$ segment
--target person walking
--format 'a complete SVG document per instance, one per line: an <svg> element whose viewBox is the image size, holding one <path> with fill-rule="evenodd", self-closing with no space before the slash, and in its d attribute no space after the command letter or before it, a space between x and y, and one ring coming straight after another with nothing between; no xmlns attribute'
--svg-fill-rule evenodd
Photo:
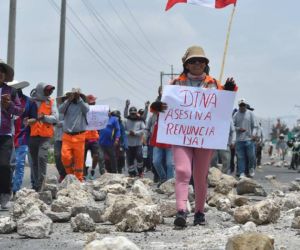
<svg viewBox="0 0 300 250"><path fill-rule="evenodd" d="M215 150L215 151L212 158L211 165L212 166L217 167L217 164L220 159L221 161L222 166L221 171L225 174L230 174L231 172L230 164L231 164L230 160L231 154L231 149L234 148L236 137L235 127L234 126L232 120L230 124L228 143L227 144L227 149L223 150Z"/></svg>
<svg viewBox="0 0 300 250"><path fill-rule="evenodd" d="M87 132L86 130L85 147L85 153L84 157L85 161L84 175L86 179L94 179L95 177L95 170L98 164L99 160L99 151L100 147L98 142L99 138L99 134L97 130L88 130ZM88 95L86 96L87 102L90 106L94 106L96 103L96 97L92 95ZM92 164L90 172L89 174L88 168L89 170L89 166L86 165L87 155L89 150L90 151L92 160Z"/></svg>
<svg viewBox="0 0 300 250"><path fill-rule="evenodd" d="M86 97L82 93L80 88L72 88L72 90L66 93L67 99L58 107L59 113L63 113L64 119L63 125L62 148L61 154L63 164L67 175L70 174L75 175L79 181L83 182L84 159L85 141L85 137L87 122L87 114L89 110L89 106L86 102Z"/></svg>
<svg viewBox="0 0 300 250"><path fill-rule="evenodd" d="M117 117L119 123L120 129L120 139L118 145L115 147L116 151L117 163L118 167L117 170L120 175L122 173L124 168L125 168L125 153L128 149L128 145L127 138L125 131L124 125L121 116L121 112L118 110L113 110L110 114L113 116Z"/></svg>
<svg viewBox="0 0 300 250"><path fill-rule="evenodd" d="M99 131L100 136L99 141L100 146L104 154L104 157L108 160L104 161L106 162L106 166L105 167L107 172L112 173L117 173L118 167L116 152L115 146L116 148L119 144L121 132L120 134L120 127L119 123L118 118L110 113L108 122L105 128Z"/></svg>
<svg viewBox="0 0 300 250"><path fill-rule="evenodd" d="M16 93L16 90L5 83L13 81L14 75L14 70L12 67L0 60L0 102L1 100L0 109L0 201L1 209L8 209L8 203L11 197L12 168L10 162L12 154L13 148L13 143L12 130L13 124L11 118L13 115L19 116L23 114L24 108L22 108L20 101Z"/></svg>
<svg viewBox="0 0 300 250"><path fill-rule="evenodd" d="M254 177L255 173L255 141L257 137L257 124L256 119L252 111L248 110L246 101L243 98L238 101L239 108L233 117L233 121L236 131L236 144L235 144L237 159L238 174L240 178L245 177L246 168L248 168L249 173L249 177Z"/></svg>
<svg viewBox="0 0 300 250"><path fill-rule="evenodd" d="M129 115L126 120L124 125L126 133L128 140L128 149L127 154L128 172L131 177L138 175L140 176L138 177L143 177L143 163L142 150L142 146L143 140L142 142L145 126L145 124L143 120L138 116L136 107L133 106L129 108Z"/></svg>
<svg viewBox="0 0 300 250"><path fill-rule="evenodd" d="M21 116L15 117L14 122L14 129L15 131L14 136L15 158L15 162L16 162L14 171L13 176L13 194L20 190L23 182L25 163L26 157L29 151L28 147L30 132L30 128L29 124L31 124L36 121L37 117L37 107L35 103L31 99L31 98L25 95L22 90L30 85L29 82L23 81L20 82L16 81L12 81L7 84L15 89L19 98L21 103L22 108L24 108L24 111Z"/></svg>
<svg viewBox="0 0 300 250"><path fill-rule="evenodd" d="M43 83L38 83L36 87L32 93L32 98L35 102L37 106L37 119L30 124L30 130L29 149L32 160L33 185L33 189L38 192L42 190L42 187L46 176L47 170L48 154L48 150L50 147L50 140L54 135L54 126L57 122L57 115L55 107L54 100L50 97L53 92L55 87L49 84Z"/></svg>
<svg viewBox="0 0 300 250"><path fill-rule="evenodd" d="M153 148L153 165L159 177L159 182L158 186L159 186L164 182L174 177L174 163L172 150L172 146L169 144L161 143L157 142L158 122L159 112L158 112L151 108L152 106L151 104L150 109L152 113L153 111L153 115L150 119L154 119L153 126L153 128L149 130L152 131L150 140L150 144Z"/></svg>
<svg viewBox="0 0 300 250"><path fill-rule="evenodd" d="M256 143L256 165L257 167L261 167L262 152L264 144L264 139L263 130L261 122L259 122L258 126L257 139L255 143Z"/></svg>
<svg viewBox="0 0 300 250"><path fill-rule="evenodd" d="M287 152L288 146L286 141L285 140L285 136L284 134L280 134L276 144L276 148L278 156L281 161L284 161L285 160L285 156Z"/></svg>
<svg viewBox="0 0 300 250"><path fill-rule="evenodd" d="M66 175L66 172L63 165L61 158L62 141L63 129L63 123L64 117L62 113L59 113L58 116L58 120L56 124L55 123L54 142L54 151L55 163L57 170L59 174L59 178L58 180L60 184L64 179ZM61 103L62 103L66 100L66 96L61 96L56 98L56 104L57 108L59 107Z"/></svg>
<svg viewBox="0 0 300 250"><path fill-rule="evenodd" d="M204 207L207 193L207 179L208 171L213 152L213 149L198 148L174 145L172 147L175 165L175 173L176 177L175 186L177 215L174 221L175 226L181 227L185 227L187 222L187 211L188 189L192 173L195 187L195 204L194 225L204 225L205 223ZM183 71L180 76L171 83L173 85L185 86L215 89L223 90L236 91L237 87L233 78L228 78L224 86L223 86L216 80L209 75L209 60L206 56L202 47L197 46L189 47L182 58L183 67ZM152 109L159 111L163 111L167 109L167 103L157 102L151 105Z"/></svg>

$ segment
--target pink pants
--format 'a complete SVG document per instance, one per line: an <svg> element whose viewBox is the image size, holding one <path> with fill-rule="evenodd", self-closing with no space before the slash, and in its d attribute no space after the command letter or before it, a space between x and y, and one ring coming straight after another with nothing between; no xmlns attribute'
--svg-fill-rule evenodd
<svg viewBox="0 0 300 250"><path fill-rule="evenodd" d="M186 205L188 198L188 188L192 173L193 168L193 175L195 191L195 212L204 212L204 207L206 198L207 190L207 177L211 159L213 154L213 150L209 149L204 149L188 147L180 146L173 146L173 152L175 165L176 175L175 189L176 195L176 203L177 211L183 210L186 211Z"/></svg>

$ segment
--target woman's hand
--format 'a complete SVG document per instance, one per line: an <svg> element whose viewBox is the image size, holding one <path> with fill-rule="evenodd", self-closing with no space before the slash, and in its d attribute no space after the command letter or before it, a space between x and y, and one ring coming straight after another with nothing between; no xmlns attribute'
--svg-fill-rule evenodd
<svg viewBox="0 0 300 250"><path fill-rule="evenodd" d="M231 76L231 78L227 78L227 79L224 86L224 90L233 91L236 89L236 85L234 80Z"/></svg>

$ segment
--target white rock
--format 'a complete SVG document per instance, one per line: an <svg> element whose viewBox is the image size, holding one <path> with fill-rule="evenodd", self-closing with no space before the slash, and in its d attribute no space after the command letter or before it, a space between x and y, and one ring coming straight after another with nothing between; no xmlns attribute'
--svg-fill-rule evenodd
<svg viewBox="0 0 300 250"><path fill-rule="evenodd" d="M252 217L252 206L248 205L243 205L245 206L237 207L234 211L234 218L237 223L239 223L243 224L249 221L251 221Z"/></svg>
<svg viewBox="0 0 300 250"><path fill-rule="evenodd" d="M60 213L63 212L69 212L70 214L72 206L75 204L73 199L70 198L65 196L60 196L55 200L54 200L51 206L51 210L54 212Z"/></svg>
<svg viewBox="0 0 300 250"><path fill-rule="evenodd" d="M95 190L99 190L103 188L108 185L120 184L121 185L125 188L127 187L128 181L127 177L124 177L126 176L122 174L118 174L106 173L102 175L97 179L93 181L94 188Z"/></svg>
<svg viewBox="0 0 300 250"><path fill-rule="evenodd" d="M300 207L300 194L296 193L288 193L288 195L287 193L283 199L282 198L283 208L285 210L287 210L295 208Z"/></svg>
<svg viewBox="0 0 300 250"><path fill-rule="evenodd" d="M12 207L11 213L12 217L13 220L16 221L27 216L28 216L28 211L35 207L42 212L49 210L49 206L39 199L39 194L33 190L31 189L24 188L20 190L19 190L16 195L16 199Z"/></svg>
<svg viewBox="0 0 300 250"><path fill-rule="evenodd" d="M124 217L125 217L121 222L116 225L118 231L142 232L155 229L158 224L162 221L162 217L157 205L144 205L146 206L141 206L131 209L127 211Z"/></svg>
<svg viewBox="0 0 300 250"><path fill-rule="evenodd" d="M223 174L222 173L219 169L215 167L211 167L209 170L208 179L208 183L209 187L216 187L216 186L220 180Z"/></svg>
<svg viewBox="0 0 300 250"><path fill-rule="evenodd" d="M71 213L69 212L61 212L59 213L55 212L48 210L50 211L46 210L48 211L45 211L45 214L54 222L66 222L70 221L71 215Z"/></svg>
<svg viewBox="0 0 300 250"><path fill-rule="evenodd" d="M177 212L176 205L176 200L161 200L159 204L159 209L161 212L163 217L171 217L175 216Z"/></svg>
<svg viewBox="0 0 300 250"><path fill-rule="evenodd" d="M150 202L152 201L151 196L152 192L150 191L149 187L146 186L142 181L138 180L137 179L134 183L134 184L131 189L133 194L137 195L139 198L143 198L149 200Z"/></svg>
<svg viewBox="0 0 300 250"><path fill-rule="evenodd" d="M256 224L253 222L250 221L241 226L242 231L247 232L256 232L257 230Z"/></svg>
<svg viewBox="0 0 300 250"><path fill-rule="evenodd" d="M95 224L92 219L88 214L84 214L82 213L83 214L79 214L72 218L71 219L71 225L73 232L77 232L81 231L86 232L90 232L95 231Z"/></svg>
<svg viewBox="0 0 300 250"><path fill-rule="evenodd" d="M107 185L101 189L100 190L100 191L108 193L119 194L125 194L126 192L126 187L125 187L122 185L118 183L115 184Z"/></svg>
<svg viewBox="0 0 300 250"><path fill-rule="evenodd" d="M245 233L236 235L228 239L228 241L226 245L226 250L251 250L255 249L260 250L274 250L274 240L269 237L266 235L254 232L250 232L252 233ZM248 243L251 242L251 244Z"/></svg>
<svg viewBox="0 0 300 250"><path fill-rule="evenodd" d="M289 191L300 191L300 183L295 181L291 181L293 182L290 182L289 189Z"/></svg>
<svg viewBox="0 0 300 250"><path fill-rule="evenodd" d="M110 206L106 208L106 209L103 216L104 221L108 220L109 221L114 224L116 224L123 220L124 216L128 210L139 206L148 204L147 200L140 199L135 196L127 195L121 195L116 197L112 197L114 200L110 202ZM109 195L108 198L110 197Z"/></svg>
<svg viewBox="0 0 300 250"><path fill-rule="evenodd" d="M280 207L277 203L277 202L271 199L268 199L261 201L253 205L252 210L252 214L253 222L254 222L259 225L262 224L274 223L279 219L280 215Z"/></svg>
<svg viewBox="0 0 300 250"><path fill-rule="evenodd" d="M253 193L254 194L262 196L266 196L266 192L265 192L260 184L258 184L255 180L248 178L242 178L237 184L236 190L238 195L249 194Z"/></svg>
<svg viewBox="0 0 300 250"><path fill-rule="evenodd" d="M97 240L93 241L87 245L85 246L84 250L130 250L139 250L141 249L132 242L125 237L123 236L119 236L117 237L107 237L101 240Z"/></svg>
<svg viewBox="0 0 300 250"><path fill-rule="evenodd" d="M52 231L52 227L53 223L51 219L44 214L38 209L34 207L29 211L28 212L28 216L21 219L17 221L17 233L20 235L31 238L48 238Z"/></svg>
<svg viewBox="0 0 300 250"><path fill-rule="evenodd" d="M81 186L81 182L76 178L77 177L71 174L68 175L67 174L63 181L59 184L58 188L60 189L64 189L68 188L68 186L72 184L77 186Z"/></svg>
<svg viewBox="0 0 300 250"><path fill-rule="evenodd" d="M300 229L300 216L298 216L293 219L291 227L295 229Z"/></svg>
<svg viewBox="0 0 300 250"><path fill-rule="evenodd" d="M171 178L173 179L170 179L160 185L159 189L161 193L165 194L170 195L174 193L175 193L175 178Z"/></svg>
<svg viewBox="0 0 300 250"><path fill-rule="evenodd" d="M9 217L0 217L0 234L6 234L13 233L16 229L16 223Z"/></svg>
<svg viewBox="0 0 300 250"><path fill-rule="evenodd" d="M216 206L218 210L226 212L230 212L231 210L231 201L227 198L221 198L216 201Z"/></svg>

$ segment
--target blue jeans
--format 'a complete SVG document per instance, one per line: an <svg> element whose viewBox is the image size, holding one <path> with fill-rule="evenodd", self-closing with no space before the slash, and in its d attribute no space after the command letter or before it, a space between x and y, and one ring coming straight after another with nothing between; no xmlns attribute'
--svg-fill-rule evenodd
<svg viewBox="0 0 300 250"><path fill-rule="evenodd" d="M248 166L249 170L254 168L255 164L255 149L254 142L249 140L247 141L240 141L236 142L236 151L238 162L237 160L238 166L238 170L239 174L245 174L245 170L246 166Z"/></svg>
<svg viewBox="0 0 300 250"><path fill-rule="evenodd" d="M24 174L25 161L27 153L28 153L28 146L26 145L22 145L16 148L15 149L15 155L16 165L13 178L13 192L16 192L20 190L22 185Z"/></svg>
<svg viewBox="0 0 300 250"><path fill-rule="evenodd" d="M153 164L156 171L160 179L160 181L164 181L170 179L174 177L174 163L172 150L171 148L165 149L167 148L162 148L154 147L153 150ZM165 162L163 161L165 158ZM165 168L164 166L166 166L166 170Z"/></svg>

